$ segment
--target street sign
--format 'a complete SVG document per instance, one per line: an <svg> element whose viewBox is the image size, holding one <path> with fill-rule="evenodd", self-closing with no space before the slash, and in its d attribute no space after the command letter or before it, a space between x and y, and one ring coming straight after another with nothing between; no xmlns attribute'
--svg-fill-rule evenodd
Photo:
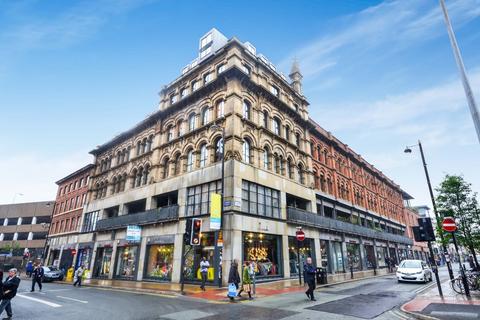
<svg viewBox="0 0 480 320"><path fill-rule="evenodd" d="M305 239L305 233L301 230L297 230L296 233L296 239L299 241L304 241Z"/></svg>
<svg viewBox="0 0 480 320"><path fill-rule="evenodd" d="M455 232L457 229L456 222L455 224L455 219L452 217L445 217L443 220L442 225L442 229L447 232Z"/></svg>

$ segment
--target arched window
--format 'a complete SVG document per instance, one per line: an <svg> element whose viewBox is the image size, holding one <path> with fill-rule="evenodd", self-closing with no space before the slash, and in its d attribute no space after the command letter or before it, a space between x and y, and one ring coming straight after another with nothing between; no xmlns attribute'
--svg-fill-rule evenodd
<svg viewBox="0 0 480 320"><path fill-rule="evenodd" d="M175 156L174 167L174 175L176 175L180 174L180 154L177 154L176 158Z"/></svg>
<svg viewBox="0 0 480 320"><path fill-rule="evenodd" d="M169 168L170 170L169 165L170 161L168 157L166 158L165 159L163 163L163 177L161 178L165 179L168 178L169 174Z"/></svg>
<svg viewBox="0 0 480 320"><path fill-rule="evenodd" d="M251 145L249 140L245 138L243 141L242 155L243 157L244 162L249 163L251 163Z"/></svg>
<svg viewBox="0 0 480 320"><path fill-rule="evenodd" d="M300 135L301 134L297 133L295 135L295 142L298 148L299 147L300 149L300 142L301 144Z"/></svg>
<svg viewBox="0 0 480 320"><path fill-rule="evenodd" d="M195 130L196 126L195 125L195 117L196 119L195 113L194 113L190 114L190 115L188 119L189 125L189 131L191 131Z"/></svg>
<svg viewBox="0 0 480 320"><path fill-rule="evenodd" d="M141 149L141 141L139 141L141 140L137 141L136 148L136 154L137 156L140 155Z"/></svg>
<svg viewBox="0 0 480 320"><path fill-rule="evenodd" d="M183 129L184 131L183 125L184 127L184 122L183 120L179 120L177 123L177 137L178 137L182 136L184 132Z"/></svg>
<svg viewBox="0 0 480 320"><path fill-rule="evenodd" d="M145 154L143 153L147 152L147 138L146 138L142 140L142 147L141 154Z"/></svg>
<svg viewBox="0 0 480 320"><path fill-rule="evenodd" d="M206 144L203 144L200 148L200 167L202 168L206 166L207 162L207 148Z"/></svg>
<svg viewBox="0 0 480 320"><path fill-rule="evenodd" d="M280 135L280 120L276 117L275 116L272 120L272 130L275 134Z"/></svg>
<svg viewBox="0 0 480 320"><path fill-rule="evenodd" d="M326 190L326 184L325 186L326 182L325 177L323 173L320 173L320 187L321 191L325 192Z"/></svg>
<svg viewBox="0 0 480 320"><path fill-rule="evenodd" d="M167 129L167 142L169 142L173 140L174 134L173 130L173 126L169 126Z"/></svg>
<svg viewBox="0 0 480 320"><path fill-rule="evenodd" d="M224 117L224 100L221 100L217 102L216 107L216 116L217 118L221 118Z"/></svg>
<svg viewBox="0 0 480 320"><path fill-rule="evenodd" d="M187 162L186 171L189 172L193 170L193 166L194 158L193 150L190 150L187 154Z"/></svg>
<svg viewBox="0 0 480 320"><path fill-rule="evenodd" d="M282 176L285 172L284 165L284 161L282 156L280 154L279 159L280 169L280 173Z"/></svg>
<svg viewBox="0 0 480 320"><path fill-rule="evenodd" d="M146 152L147 152L151 151L153 143L153 135L150 135L148 138L147 142L145 143L147 144L146 148Z"/></svg>
<svg viewBox="0 0 480 320"><path fill-rule="evenodd" d="M263 126L264 128L268 128L268 121L269 117L268 112L269 111L265 110L263 112Z"/></svg>
<svg viewBox="0 0 480 320"><path fill-rule="evenodd" d="M209 121L209 109L210 108L206 107L202 110L201 116L202 122L202 126L207 124Z"/></svg>
<svg viewBox="0 0 480 320"><path fill-rule="evenodd" d="M222 138L218 138L215 143L215 148L214 161L216 162L221 160L223 155L223 140Z"/></svg>
<svg viewBox="0 0 480 320"><path fill-rule="evenodd" d="M269 169L270 165L270 153L268 147L265 147L264 150L263 155L263 159L264 169L267 170Z"/></svg>
<svg viewBox="0 0 480 320"><path fill-rule="evenodd" d="M243 118L246 119L251 119L251 106L249 102L245 100L243 102Z"/></svg>
<svg viewBox="0 0 480 320"><path fill-rule="evenodd" d="M274 167L275 173L280 174L280 159L278 155L278 154L275 153L274 156Z"/></svg>
<svg viewBox="0 0 480 320"><path fill-rule="evenodd" d="M290 141L290 128L287 124L285 127L285 139L288 141Z"/></svg>
<svg viewBox="0 0 480 320"><path fill-rule="evenodd" d="M112 180L112 185L111 194L115 194L117 191L117 177L114 177Z"/></svg>
<svg viewBox="0 0 480 320"><path fill-rule="evenodd" d="M129 161L131 147L129 145L126 150L125 161ZM84 180L87 182L87 179Z"/></svg>
<svg viewBox="0 0 480 320"><path fill-rule="evenodd" d="M294 174L292 162L290 158L287 161L287 174L290 179L294 179Z"/></svg>
<svg viewBox="0 0 480 320"><path fill-rule="evenodd" d="M146 185L148 181L149 167L148 165L144 168L142 176L142 181L141 183L142 185Z"/></svg>
<svg viewBox="0 0 480 320"><path fill-rule="evenodd" d="M305 180L304 182L304 172L302 164L299 164L298 167L298 176L299 180L298 181L302 184L304 184Z"/></svg>
<svg viewBox="0 0 480 320"><path fill-rule="evenodd" d="M123 159L121 151L117 151L116 164L118 165L122 163L123 161Z"/></svg>

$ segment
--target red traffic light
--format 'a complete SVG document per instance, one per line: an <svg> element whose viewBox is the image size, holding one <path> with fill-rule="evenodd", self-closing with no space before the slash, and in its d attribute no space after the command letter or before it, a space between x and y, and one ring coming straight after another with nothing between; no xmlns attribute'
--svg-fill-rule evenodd
<svg viewBox="0 0 480 320"><path fill-rule="evenodd" d="M190 243L192 245L198 245L200 244L201 232L202 219L196 218L194 218L192 222L192 230L191 234Z"/></svg>

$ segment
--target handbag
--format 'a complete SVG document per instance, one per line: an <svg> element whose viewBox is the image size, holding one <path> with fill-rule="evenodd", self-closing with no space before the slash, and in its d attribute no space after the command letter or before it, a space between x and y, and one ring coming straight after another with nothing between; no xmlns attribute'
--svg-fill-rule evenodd
<svg viewBox="0 0 480 320"><path fill-rule="evenodd" d="M231 297L236 297L237 295L237 289L234 283L230 283L228 286L228 296Z"/></svg>

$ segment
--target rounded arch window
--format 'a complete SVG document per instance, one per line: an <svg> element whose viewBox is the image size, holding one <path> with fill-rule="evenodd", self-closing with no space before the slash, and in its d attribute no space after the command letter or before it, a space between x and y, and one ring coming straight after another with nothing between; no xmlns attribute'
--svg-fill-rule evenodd
<svg viewBox="0 0 480 320"><path fill-rule="evenodd" d="M248 138L244 138L243 142L242 151L242 156L244 161L248 163L251 163L251 144Z"/></svg>

